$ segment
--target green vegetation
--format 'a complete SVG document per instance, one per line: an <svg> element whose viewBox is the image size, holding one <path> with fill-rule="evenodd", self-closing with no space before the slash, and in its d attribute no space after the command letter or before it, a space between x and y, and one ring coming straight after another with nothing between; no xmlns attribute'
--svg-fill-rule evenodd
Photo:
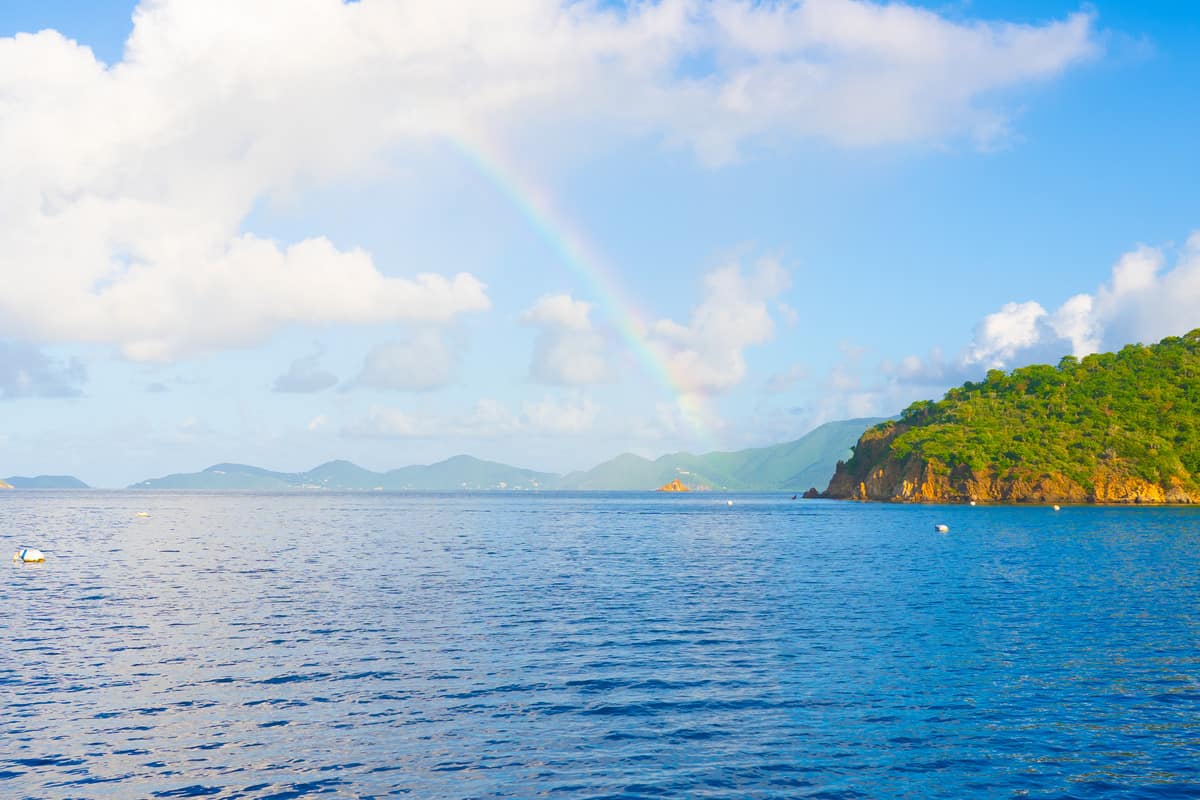
<svg viewBox="0 0 1200 800"><path fill-rule="evenodd" d="M863 442L895 435L886 455L897 462L917 457L942 474L954 474L964 469L1008 479L1062 475L1090 490L1097 474L1105 472L1138 478L1162 486L1175 481L1194 488L1200 468L1200 332L1199 328L1181 337L1170 337L1153 346L1130 345L1115 353L1063 358L1057 366L1038 365L1019 368L1008 374L992 369L983 381L950 390L940 402L920 401L906 408L899 420L875 426ZM855 464L857 457L846 465L851 473L862 474L864 464Z"/></svg>

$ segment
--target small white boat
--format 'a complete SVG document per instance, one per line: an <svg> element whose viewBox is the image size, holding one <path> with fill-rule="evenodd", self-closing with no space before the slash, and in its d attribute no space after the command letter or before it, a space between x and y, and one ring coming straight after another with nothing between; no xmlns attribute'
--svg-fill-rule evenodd
<svg viewBox="0 0 1200 800"><path fill-rule="evenodd" d="M947 533L949 530L949 526L945 524L935 524L935 531L942 533Z"/></svg>
<svg viewBox="0 0 1200 800"><path fill-rule="evenodd" d="M45 561L45 556L40 550L30 548L17 551L13 557L14 562L33 563L40 563Z"/></svg>

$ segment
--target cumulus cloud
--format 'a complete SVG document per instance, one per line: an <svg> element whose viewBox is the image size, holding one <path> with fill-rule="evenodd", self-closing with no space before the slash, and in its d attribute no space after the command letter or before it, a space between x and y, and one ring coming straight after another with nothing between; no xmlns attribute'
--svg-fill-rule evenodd
<svg viewBox="0 0 1200 800"><path fill-rule="evenodd" d="M746 373L745 347L769 341L775 333L768 303L788 287L788 274L774 261L764 259L751 274L745 274L737 264L717 269L705 277L702 301L693 311L686 325L670 320L660 320L649 331L649 342L661 355L674 382L689 394L711 394L726 390L741 382Z"/></svg>
<svg viewBox="0 0 1200 800"><path fill-rule="evenodd" d="M804 364L797 362L792 364L785 370L773 374L768 378L765 389L768 393L782 393L787 391L799 382L809 378L809 370Z"/></svg>
<svg viewBox="0 0 1200 800"><path fill-rule="evenodd" d="M293 362L287 372L275 379L272 390L276 392L291 393L314 393L328 388L336 384L338 380L336 376L320 367L321 354L319 352L298 359Z"/></svg>
<svg viewBox="0 0 1200 800"><path fill-rule="evenodd" d="M556 398L548 396L541 400L524 402L519 412L513 412L504 404L492 398L483 398L469 411L463 414L437 417L410 413L395 407L373 406L365 417L344 428L342 434L353 437L384 438L499 438L511 436L530 436L580 434L592 431L598 411L590 398Z"/></svg>
<svg viewBox="0 0 1200 800"><path fill-rule="evenodd" d="M347 426L343 431L345 435L353 437L382 438L401 438L435 434L431 432L436 425L430 420L422 420L398 408L382 406L372 406L366 417Z"/></svg>
<svg viewBox="0 0 1200 800"><path fill-rule="evenodd" d="M182 420L174 431L175 438L179 441L194 441L211 438L215 432L205 419L194 416L189 416Z"/></svg>
<svg viewBox="0 0 1200 800"><path fill-rule="evenodd" d="M657 441L667 443L672 447L702 451L711 451L718 442L723 442L730 433L730 425L719 412L713 397L695 394L682 394L670 402L657 402L651 411L644 416L624 421L620 434L631 433L634 440L641 442Z"/></svg>
<svg viewBox="0 0 1200 800"><path fill-rule="evenodd" d="M424 329L408 340L387 342L376 346L366 356L361 372L353 381L353 385L377 389L404 391L428 391L440 388L450 383L454 376L459 362L459 353L438 330Z"/></svg>
<svg viewBox="0 0 1200 800"><path fill-rule="evenodd" d="M877 364L864 363L864 352L848 345L841 347L842 360L831 367L825 379L825 391L804 418L809 426L834 419L895 414L914 400L940 396L949 387L981 379L988 368L1009 369L1031 363L1056 363L1066 353L1082 357L1094 352L1115 350L1134 342L1150 343L1200 327L1200 232L1191 234L1168 269L1169 255L1160 248L1139 245L1117 259L1106 282L1091 293L1076 294L1051 311L1035 300L1007 303L981 320L970 343L956 355L948 356L936 347L923 357L911 355L897 361L886 360Z"/></svg>
<svg viewBox="0 0 1200 800"><path fill-rule="evenodd" d="M1129 343L1150 343L1200 327L1200 232L1193 234L1179 250L1174 263L1168 270L1168 256L1162 249L1140 245L1121 256L1112 267L1109 279L1093 292L1074 295L1051 311L1037 301L1010 302L980 320L971 343L951 358L936 347L925 357L910 355L897 362L883 361L873 375L865 375L847 359L831 371L828 395L817 416L827 420L856 410L892 414L915 399L934 397L953 385L981 379L987 369L1009 369L1032 363L1056 363L1067 353L1080 357L1096 352L1117 350Z"/></svg>
<svg viewBox="0 0 1200 800"><path fill-rule="evenodd" d="M1149 343L1200 327L1200 232L1193 233L1179 252L1174 265L1164 271L1168 258L1162 249L1141 245L1121 256L1113 266L1108 281L1093 292L1075 295L1051 312L1035 301L1007 304L981 322L973 341L963 355L962 364L989 367L1006 367L1033 361L1050 361L1068 353L1080 357L1103 350L1114 350L1133 342Z"/></svg>
<svg viewBox="0 0 1200 800"><path fill-rule="evenodd" d="M593 328L590 318L591 304L573 299L569 294L543 296L529 309L521 314L521 323L538 328L530 368L530 378L540 383L563 385L582 385L600 383L611 379L605 348L605 339Z"/></svg>
<svg viewBox="0 0 1200 800"><path fill-rule="evenodd" d="M843 145L864 146L965 134L985 146L1006 135L1008 113L985 99L988 92L1051 76L1098 52L1090 16L1082 13L1043 26L951 21L933 12L900 3L881 4L848 0L811 0L801 3L718 2L710 5L719 49L734 65L717 79L712 98L712 121L693 120L699 125L695 137L703 155L718 160L735 154L737 138L768 132L818 136Z"/></svg>
<svg viewBox="0 0 1200 800"><path fill-rule="evenodd" d="M983 364L988 367L999 367L1009 362L1015 354L1036 344L1041 338L1040 327L1047 316L1045 309L1035 301L1020 303L1011 302L1004 305L1000 310L985 317L978 327L975 339L965 355L964 361L969 364Z"/></svg>
<svg viewBox="0 0 1200 800"><path fill-rule="evenodd" d="M805 407L794 407L786 410L789 419L778 419L777 425L797 431L808 430L829 421L868 417L881 417L893 415L919 397L924 397L929 393L928 387L912 385L873 367L843 361L831 367L824 380L824 390Z"/></svg>
<svg viewBox="0 0 1200 800"><path fill-rule="evenodd" d="M947 358L941 347L933 347L925 358L914 355L906 356L899 361L885 360L880 363L878 372L888 380L901 386L924 388L934 391L940 388L979 378L985 368L966 362L965 354L955 358Z"/></svg>
<svg viewBox="0 0 1200 800"><path fill-rule="evenodd" d="M370 172L399 147L446 139L470 141L484 130L518 142L587 130L592 141L645 135L691 148L709 163L733 159L747 142L814 137L851 147L967 136L985 141L1004 130L1009 113L998 91L1055 76L1098 51L1092 16L1084 12L1039 25L953 20L914 6L847 0L809 0L803 3L675 0L619 6L563 0L476 0L436 4L419 0L256 0L252 14L241 0L143 0L121 62L105 66L85 47L51 30L0 39L0 171L6 177L0 212L0 334L38 340L110 343L132 360L161 361L258 342L283 325L443 320L489 307L485 287L472 275L410 274L421 265L389 265L385 274L363 250L340 250L318 232L294 242L275 242L242 229L261 198Z"/></svg>
<svg viewBox="0 0 1200 800"><path fill-rule="evenodd" d="M577 434L592 430L598 411L590 398L582 398L571 400L563 400L546 397L540 401L523 403L520 421L523 429L541 434Z"/></svg>
<svg viewBox="0 0 1200 800"><path fill-rule="evenodd" d="M39 349L27 343L0 340L0 398L7 399L26 397L73 397L81 394L81 388L87 377L83 362L77 359L71 359L65 363L54 360Z"/></svg>

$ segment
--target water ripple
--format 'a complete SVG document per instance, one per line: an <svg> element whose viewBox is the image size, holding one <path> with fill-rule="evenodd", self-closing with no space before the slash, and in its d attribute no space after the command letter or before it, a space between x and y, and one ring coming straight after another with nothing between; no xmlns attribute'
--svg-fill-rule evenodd
<svg viewBox="0 0 1200 800"><path fill-rule="evenodd" d="M34 569L15 564L0 584L5 647L0 653L0 796L50 798L215 797L626 798L1179 798L1200 796L1200 516L1191 509L1078 509L1051 517L1037 508L896 508L744 496L729 510L721 498L638 495L254 494L7 492L0 496L11 540L38 542L50 560ZM934 521L950 523L952 536L931 536Z"/></svg>

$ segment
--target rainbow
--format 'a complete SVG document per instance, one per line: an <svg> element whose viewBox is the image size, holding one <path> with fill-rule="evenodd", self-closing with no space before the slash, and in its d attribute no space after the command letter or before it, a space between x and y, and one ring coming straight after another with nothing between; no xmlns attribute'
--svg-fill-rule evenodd
<svg viewBox="0 0 1200 800"><path fill-rule="evenodd" d="M591 300L595 302L621 339L653 379L672 399L689 425L707 444L711 443L710 422L713 416L704 398L688 390L684 379L648 341L645 317L622 286L615 273L588 240L552 202L550 193L495 146L485 140L473 137L469 140L461 136L449 140L453 147L475 170L504 196L539 236L556 254L560 263L581 281Z"/></svg>

